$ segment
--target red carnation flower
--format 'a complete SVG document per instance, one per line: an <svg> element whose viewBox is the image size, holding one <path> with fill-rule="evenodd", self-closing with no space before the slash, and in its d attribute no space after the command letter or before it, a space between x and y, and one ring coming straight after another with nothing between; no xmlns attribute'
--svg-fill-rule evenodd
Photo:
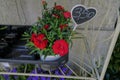
<svg viewBox="0 0 120 80"><path fill-rule="evenodd" d="M71 13L67 11L63 13L64 16L67 20L67 18L71 18Z"/></svg>
<svg viewBox="0 0 120 80"><path fill-rule="evenodd" d="M43 0L42 0L42 4L45 5L47 4L47 2Z"/></svg>
<svg viewBox="0 0 120 80"><path fill-rule="evenodd" d="M48 40L45 39L45 35L43 34L35 35L37 34L32 34L31 40L34 44L35 46L42 50L47 47Z"/></svg>
<svg viewBox="0 0 120 80"><path fill-rule="evenodd" d="M55 14L52 15L54 16L52 17L59 18L59 15Z"/></svg>
<svg viewBox="0 0 120 80"><path fill-rule="evenodd" d="M31 40L33 43L36 38L38 36L34 33L33 32L31 39Z"/></svg>
<svg viewBox="0 0 120 80"><path fill-rule="evenodd" d="M62 30L68 26L67 24L62 24L59 26L61 30Z"/></svg>
<svg viewBox="0 0 120 80"><path fill-rule="evenodd" d="M46 48L47 46L48 40L42 40L44 41L36 40L34 42L35 46L42 50Z"/></svg>
<svg viewBox="0 0 120 80"><path fill-rule="evenodd" d="M64 7L60 5L56 5L54 8L57 10L64 10Z"/></svg>
<svg viewBox="0 0 120 80"><path fill-rule="evenodd" d="M62 40L56 40L53 45L52 47L53 51L55 54L60 54L58 55L63 56L67 54L68 54L69 48L68 50L69 45L68 44L65 40L61 39Z"/></svg>
<svg viewBox="0 0 120 80"><path fill-rule="evenodd" d="M44 27L47 31L49 27L49 26L47 23L45 26L44 24Z"/></svg>
<svg viewBox="0 0 120 80"><path fill-rule="evenodd" d="M45 35L43 34L38 34L37 37L38 40L43 41L45 39Z"/></svg>

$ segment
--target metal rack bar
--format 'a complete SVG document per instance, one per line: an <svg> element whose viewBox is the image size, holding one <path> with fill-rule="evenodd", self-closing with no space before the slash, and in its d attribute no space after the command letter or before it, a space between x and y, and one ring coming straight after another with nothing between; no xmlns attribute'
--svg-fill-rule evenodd
<svg viewBox="0 0 120 80"><path fill-rule="evenodd" d="M93 76L93 75L84 68L74 61L72 59L71 61L81 69L90 75Z"/></svg>
<svg viewBox="0 0 120 80"><path fill-rule="evenodd" d="M108 66L112 53L116 42L119 34L120 32L120 21L119 10L118 13L118 23L114 32L114 35L111 42L109 49L107 55L108 53L108 55L105 61L102 72L101 73L100 79L98 80L103 80L104 76Z"/></svg>
<svg viewBox="0 0 120 80"><path fill-rule="evenodd" d="M78 76L78 74L68 64L66 64L63 66L64 68L68 68L68 70L70 70L72 72L73 75L67 75L67 73L65 73L62 71L62 68L60 67L58 69L62 74L61 75L57 75L53 73L53 74L51 70L48 71L49 73L46 74L46 73L40 73L41 74L37 73L37 68L38 68L38 65L35 65L35 68L34 69L35 69L35 73L31 73L29 72L29 73L26 73L27 70L27 64L26 64L26 67L24 69L23 73L20 73L20 72L16 73L15 72L0 72L0 74L4 74L4 75L7 74L7 75L19 75L19 76L41 76L41 77L55 77L55 78L72 78L72 79L83 79L83 80L96 80L92 75L92 74L87 71L83 67L73 61L73 62L75 65L74 66L78 66L80 69L84 71L85 75L89 74L89 75L91 75L90 77L87 77L85 76L83 77L83 76L81 76L80 75ZM37 74L36 73L37 73Z"/></svg>
<svg viewBox="0 0 120 80"><path fill-rule="evenodd" d="M37 66L35 64L35 73L37 73Z"/></svg>
<svg viewBox="0 0 120 80"><path fill-rule="evenodd" d="M52 74L50 70L48 71L50 75Z"/></svg>
<svg viewBox="0 0 120 80"><path fill-rule="evenodd" d="M113 28L104 27L99 30L101 31L114 31L114 28ZM96 31L100 29L97 27L96 28L92 29L94 28L88 28L88 30L95 30ZM77 28L77 30L85 30L85 28Z"/></svg>
<svg viewBox="0 0 120 80"><path fill-rule="evenodd" d="M65 76L64 72L62 71L60 67L57 69L59 69L61 73Z"/></svg>
<svg viewBox="0 0 120 80"><path fill-rule="evenodd" d="M0 74L2 74L6 75L4 74L9 75L14 75L27 76L37 76L46 77L50 77L63 78L67 78L78 79L91 80L96 80L96 78L86 77L76 76L78 77L74 76L66 76L60 75L56 75L42 74L35 74L31 73L31 74L26 73L22 74L24 73L18 73L4 72L0 72Z"/></svg>
<svg viewBox="0 0 120 80"><path fill-rule="evenodd" d="M99 79L100 75L99 76L98 69L96 67L93 59L93 55L92 55L88 42L87 42L87 39L84 39L85 45L86 45L87 53L90 53L90 56L89 56L91 58L92 65L94 65L92 66L93 67L93 70L92 71L94 74ZM85 38L85 37L84 37ZM94 71L95 70L95 71Z"/></svg>
<svg viewBox="0 0 120 80"><path fill-rule="evenodd" d="M66 67L70 69L75 76L78 76L76 72L70 68L66 63L65 65Z"/></svg>
<svg viewBox="0 0 120 80"><path fill-rule="evenodd" d="M24 73L26 73L27 69L27 63L25 66Z"/></svg>
<svg viewBox="0 0 120 80"><path fill-rule="evenodd" d="M79 59L78 59L77 55L76 58L75 56L71 56L75 58L74 59L75 59L84 65L88 68L92 70L94 69L89 65L83 62Z"/></svg>

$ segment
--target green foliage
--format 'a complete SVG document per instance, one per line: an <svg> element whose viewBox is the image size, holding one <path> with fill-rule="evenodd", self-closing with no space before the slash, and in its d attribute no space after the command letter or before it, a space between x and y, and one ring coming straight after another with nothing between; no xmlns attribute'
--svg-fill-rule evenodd
<svg viewBox="0 0 120 80"><path fill-rule="evenodd" d="M0 80L4 80L6 79L2 76L0 76Z"/></svg>
<svg viewBox="0 0 120 80"><path fill-rule="evenodd" d="M106 73L105 80L120 80L120 33L119 36L113 51L113 53L111 57L110 64L109 62L108 68Z"/></svg>
<svg viewBox="0 0 120 80"><path fill-rule="evenodd" d="M116 44L111 58L110 63L108 67L110 69L115 71L113 72L116 72L120 70L120 34L119 36Z"/></svg>
<svg viewBox="0 0 120 80"><path fill-rule="evenodd" d="M4 30L8 28L5 26L4 27L0 27L0 30Z"/></svg>

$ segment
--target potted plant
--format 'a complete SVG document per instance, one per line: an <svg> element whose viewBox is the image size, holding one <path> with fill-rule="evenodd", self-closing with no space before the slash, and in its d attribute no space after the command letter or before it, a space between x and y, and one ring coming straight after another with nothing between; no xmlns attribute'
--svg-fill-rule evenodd
<svg viewBox="0 0 120 80"><path fill-rule="evenodd" d="M68 55L69 51L69 46L71 42L71 37L73 30L72 31L72 26L70 26L71 20L71 13L69 11L65 10L63 6L59 5L58 6L55 2L54 7L50 8L47 7L47 3L44 1L42 2L43 6L42 18L38 18L38 20L33 26L29 28L29 30L25 32L23 36L24 36L26 41L27 41L26 45L30 50L30 54L39 54L40 58L40 60L45 62L46 61L55 61L67 55Z"/></svg>

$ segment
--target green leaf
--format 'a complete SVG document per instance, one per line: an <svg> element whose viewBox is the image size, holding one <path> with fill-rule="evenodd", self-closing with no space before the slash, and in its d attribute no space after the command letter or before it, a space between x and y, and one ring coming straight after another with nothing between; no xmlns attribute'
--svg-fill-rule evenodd
<svg viewBox="0 0 120 80"><path fill-rule="evenodd" d="M41 55L43 54L44 50L40 50L40 48L37 52Z"/></svg>
<svg viewBox="0 0 120 80"><path fill-rule="evenodd" d="M118 64L120 67L120 60L119 59L115 61L115 64Z"/></svg>
<svg viewBox="0 0 120 80"><path fill-rule="evenodd" d="M2 76L0 76L0 80L4 80L6 79Z"/></svg>
<svg viewBox="0 0 120 80"><path fill-rule="evenodd" d="M31 38L22 38L19 40L29 40Z"/></svg>
<svg viewBox="0 0 120 80"><path fill-rule="evenodd" d="M7 26L3 26L5 27L1 27L0 30L1 30L7 29Z"/></svg>
<svg viewBox="0 0 120 80"><path fill-rule="evenodd" d="M43 34L44 32L47 37L47 32L43 27Z"/></svg>
<svg viewBox="0 0 120 80"><path fill-rule="evenodd" d="M33 46L35 45L31 42L29 42L25 45L28 46Z"/></svg>
<svg viewBox="0 0 120 80"><path fill-rule="evenodd" d="M117 52L113 55L117 58L120 58L120 51L118 54Z"/></svg>
<svg viewBox="0 0 120 80"><path fill-rule="evenodd" d="M36 48L35 49L31 49L33 50L29 53L32 54L38 51L40 49Z"/></svg>
<svg viewBox="0 0 120 80"><path fill-rule="evenodd" d="M28 42L25 46L30 47L28 48L32 48L35 47L33 43L32 42Z"/></svg>
<svg viewBox="0 0 120 80"><path fill-rule="evenodd" d="M26 80L26 77L24 76L19 76L19 79L17 80Z"/></svg>

